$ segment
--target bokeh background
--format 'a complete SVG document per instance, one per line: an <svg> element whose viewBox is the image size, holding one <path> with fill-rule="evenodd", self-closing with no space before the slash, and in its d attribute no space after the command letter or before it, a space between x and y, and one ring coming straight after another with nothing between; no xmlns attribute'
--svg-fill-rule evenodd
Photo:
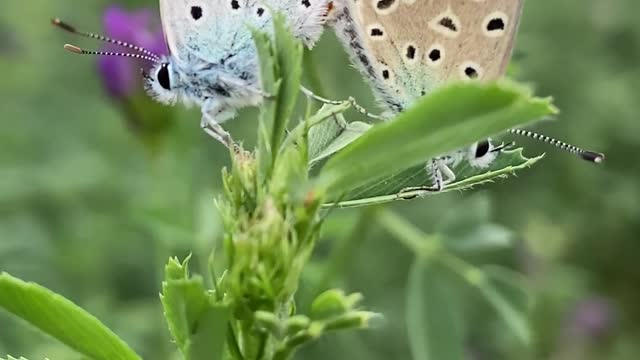
<svg viewBox="0 0 640 360"><path fill-rule="evenodd" d="M184 256L193 250L196 268L201 267L220 230L212 200L220 188L220 170L227 162L227 151L198 130L199 111L151 105L137 88L123 100L104 87L96 58L73 56L60 48L67 41L97 49L101 44L57 31L48 21L56 15L88 30L103 31L103 16L108 6L119 5L131 10L147 7L155 18L158 2L150 0L69 2L59 0L3 1L0 25L0 270L44 285L74 300L113 328L147 359L175 359L158 299L162 267L169 255ZM512 74L535 87L537 94L553 96L562 112L557 121L538 124L537 131L607 153L607 162L599 168L539 144L516 139L529 155L548 153L540 164L512 178L474 190L392 205L393 209L429 233L456 217L477 217L510 229L515 246L483 253L476 262L504 264L524 273L536 295L532 316L534 344L524 349L483 302L466 299L469 359L639 359L640 355L640 164L635 158L640 152L640 39L640 3L634 0L560 0L526 2ZM318 359L409 359L410 355L404 321L404 289L412 254L371 221L371 208L337 211L326 226L325 234L303 279L302 299L309 284L322 283L364 293L367 306L386 315L386 324L379 329L327 338L307 348L297 358ZM371 107L371 95L329 31L307 60L307 81L325 96L342 99L352 94ZM77 355L25 325L0 312L0 354L26 355L32 359L77 359ZM256 110L247 110L227 128L250 145L253 141Z"/></svg>

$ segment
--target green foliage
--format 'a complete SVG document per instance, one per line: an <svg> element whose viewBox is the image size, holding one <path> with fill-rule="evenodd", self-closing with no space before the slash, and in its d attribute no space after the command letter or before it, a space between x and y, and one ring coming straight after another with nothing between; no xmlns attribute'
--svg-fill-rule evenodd
<svg viewBox="0 0 640 360"><path fill-rule="evenodd" d="M640 292L631 285L637 277L638 167L626 161L638 148L637 94L640 75L636 60L640 28L635 18L640 6L637 2L554 2L553 12L543 2L527 2L516 50L516 76L533 83L539 94L553 94L562 110L560 121L540 125L536 131L607 152L607 165L598 169L526 140L526 155L548 152L543 164L504 182L501 177L532 164L515 151L499 158L489 170L455 169L459 181L445 188L445 195L413 191L422 199L388 205L402 218L408 219L430 239L475 267L444 284L455 296L455 304L468 356L501 359L636 359L640 353L638 335ZM172 126L157 128L164 141L146 145L128 126L130 119L104 95L95 75L95 60L71 58L59 46L69 39L46 26L46 19L57 14L90 31L100 31L97 19L105 4L88 2L82 7L56 2L7 2L0 16L0 63L7 69L0 84L0 118L7 122L1 133L0 220L0 261L3 270L62 292L100 318L144 358L174 360L180 357L162 320L158 294L162 268L170 255L184 256L192 251L191 270L205 274L207 254L221 234L221 221L212 215L201 215L198 206L222 191L218 168L229 164L228 153L197 131L198 112L136 103L150 121L169 119ZM335 210L323 220L314 255L304 257L306 265L296 292L295 316L264 310L239 314L254 320L253 328L226 330L227 356L241 357L236 332L268 333L275 339L307 344L326 330L307 315L316 294L333 287L365 293L368 305L385 314L386 325L368 333L339 334L304 347L299 357L310 360L332 358L367 359L411 358L405 310L406 278L416 255L390 239L389 233L380 231L375 206L361 209ZM308 155L292 152L278 159L279 175L293 169L298 181L275 181L280 197L303 198L308 192L300 163L309 166L314 177L330 159L358 136L347 127L369 127L356 112L344 112L350 105L346 103L306 117L298 113L288 120L296 121L278 151L308 142ZM328 33L310 55L317 67L304 66L323 82L304 84L329 98L340 99L353 96L375 114L368 87L351 67L333 38ZM75 359L79 355L53 339L41 337L2 313L0 317L0 354L22 354L30 359ZM368 182L339 197L343 206L396 201L400 189L431 184L420 164ZM603 298L611 305L595 312L606 319L607 310L625 316L609 319L597 334L571 331L581 302L592 297ZM253 146L257 125L253 111L223 125L246 145ZM221 243L213 260L214 285L205 275L204 290L225 289L227 252ZM514 286L507 280L493 280L489 262L525 272ZM329 123L339 126L340 139L323 141L312 132ZM237 204L255 210L257 190L238 194ZM522 284L535 284L535 307L523 299ZM516 328L530 332L531 347L522 347ZM479 185L483 179L493 182L462 193L455 191L466 185ZM429 260L424 265L441 267L443 273L452 273L452 268ZM210 232L200 233L198 220L203 216ZM531 326L520 326L518 318L530 314ZM486 298L476 283L494 287ZM23 21L25 11L45 21ZM264 126L265 144L270 144L271 127ZM141 6L143 1L131 0L126 5ZM490 309L503 304L502 314ZM244 164L244 170L253 172L257 168ZM274 156L270 149L256 154ZM90 49L99 45L84 39Z"/></svg>
<svg viewBox="0 0 640 360"><path fill-rule="evenodd" d="M406 318L411 347L414 360L464 360L463 349L463 336L460 326L455 305L455 300L449 290L446 273L439 265L427 262L422 259L417 259L413 266L409 275L407 301L407 313Z"/></svg>
<svg viewBox="0 0 640 360"><path fill-rule="evenodd" d="M141 359L138 355L122 340L97 319L67 299L37 284L24 282L3 272L0 276L0 307L22 319L77 351L98 360L120 360Z"/></svg>
<svg viewBox="0 0 640 360"><path fill-rule="evenodd" d="M438 236L428 236L401 218L389 212L382 212L377 216L381 224L417 256L409 276L407 313L406 315L414 359L463 359L463 337L455 315L463 312L451 292L456 285L466 284L471 286L490 303L497 313L523 344L528 345L531 341L527 316L530 297L521 278L505 268L497 267L477 268L453 253L454 248L449 248L449 243ZM456 274L463 282L458 284L447 277L447 271Z"/></svg>
<svg viewBox="0 0 640 360"><path fill-rule="evenodd" d="M512 84L495 84L465 83L445 86L426 97L392 121L375 126L335 156L323 167L319 183L329 189L329 196L334 198L371 181L410 167L442 154L461 148L473 142L517 126L555 113L555 109L548 99L533 99L528 91Z"/></svg>
<svg viewBox="0 0 640 360"><path fill-rule="evenodd" d="M165 280L162 285L161 299L164 309L164 314L169 326L173 339L186 360L196 360L222 357L230 315L229 308L225 305L214 302L217 295L205 290L202 278L198 276L190 276L188 272L189 257L182 263L172 257L165 268Z"/></svg>
<svg viewBox="0 0 640 360"><path fill-rule="evenodd" d="M478 289L484 297L494 308L499 315L519 339L523 344L529 345L531 341L530 327L528 320L531 294L527 289L525 280L519 275L505 268L495 267L487 267L483 269L484 276L483 281L477 284Z"/></svg>

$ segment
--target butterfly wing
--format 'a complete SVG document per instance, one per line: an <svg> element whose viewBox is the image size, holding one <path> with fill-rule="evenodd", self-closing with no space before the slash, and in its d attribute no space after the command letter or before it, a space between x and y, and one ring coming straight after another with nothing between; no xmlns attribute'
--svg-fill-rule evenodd
<svg viewBox="0 0 640 360"><path fill-rule="evenodd" d="M294 34L310 45L320 36L327 14L328 0L273 0L269 1L247 0L160 0L160 9L163 27L170 52L179 62L189 62L194 58L211 62L218 61L225 56L242 51L247 47L253 45L250 32L238 27L247 26L264 31L271 22L271 10L284 12Z"/></svg>
<svg viewBox="0 0 640 360"><path fill-rule="evenodd" d="M180 63L190 63L200 60L212 63L217 63L231 54L241 53L245 47L252 45L251 34L239 26L250 25L259 29L264 28L267 23L266 8L259 6L256 0L160 0L160 9L163 27L169 49L173 57ZM261 13L257 9L262 9Z"/></svg>
<svg viewBox="0 0 640 360"><path fill-rule="evenodd" d="M445 82L450 80L476 78L483 80L495 79L503 75L509 60L524 0L343 0L335 26L338 34L351 54L352 59L369 80L378 98L393 112L402 111L418 98Z"/></svg>

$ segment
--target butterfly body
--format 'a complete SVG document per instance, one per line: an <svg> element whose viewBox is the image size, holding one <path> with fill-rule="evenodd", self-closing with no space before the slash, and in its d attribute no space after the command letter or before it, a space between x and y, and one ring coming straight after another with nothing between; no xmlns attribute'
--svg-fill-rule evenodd
<svg viewBox="0 0 640 360"><path fill-rule="evenodd" d="M203 114L202 126L206 129L209 125L215 127L217 132L223 131L217 124L234 117L236 110L242 107L259 104L265 96L261 88L257 50L254 44L251 29L272 33L273 12L278 11L283 13L293 34L311 46L321 34L327 13L328 2L324 0L307 0L301 1L287 0L269 1L268 5L259 0L160 0L162 23L171 55L160 60L146 77L145 86L149 94L160 102L172 104L178 101L199 106Z"/></svg>
<svg viewBox="0 0 640 360"><path fill-rule="evenodd" d="M446 82L459 80L494 80L503 75L509 60L524 0L342 0L338 5L334 27L338 36L345 46L353 62L370 84L377 99L386 111L386 117L391 118L408 108L418 99ZM466 159L472 166L485 167L497 157L496 148L489 142L482 142L449 154L445 154L435 159L436 166L432 166L430 160L427 166L434 175L436 188L440 188L455 175L449 171L449 179L438 181L444 168Z"/></svg>

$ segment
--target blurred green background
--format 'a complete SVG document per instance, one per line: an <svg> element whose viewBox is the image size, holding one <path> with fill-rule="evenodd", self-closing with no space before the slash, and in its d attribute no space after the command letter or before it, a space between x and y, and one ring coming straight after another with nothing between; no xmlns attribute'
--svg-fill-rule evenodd
<svg viewBox="0 0 640 360"><path fill-rule="evenodd" d="M163 319L158 298L161 269L168 256L194 253L196 267L201 266L220 231L212 199L220 190L220 168L227 163L227 151L200 132L198 109L161 108L163 124L149 137L127 125L127 112L105 94L96 67L96 58L73 56L60 47L67 41L97 48L97 43L65 34L51 27L48 20L56 15L88 30L101 31L103 9L116 3L131 9L146 7L156 10L155 0L70 2L57 0L21 2L8 0L0 13L0 225L0 270L46 286L72 299L109 325L147 359L175 359ZM393 209L430 233L455 217L477 217L512 230L515 246L477 255L474 262L504 264L524 273L536 294L532 317L534 344L524 349L479 299L465 299L469 359L640 359L640 245L636 231L640 231L640 167L633 157L640 151L640 66L640 3L633 0L527 1L517 44L515 72L518 79L533 84L538 95L552 95L561 111L558 121L538 124L536 130L607 154L605 166L597 167L542 145L517 139L529 155L548 152L542 163L511 178L476 190L392 205ZM364 293L367 306L386 315L386 324L379 329L326 339L305 349L298 359L410 359L404 320L406 277L413 256L373 222L370 208L334 212L304 278L300 298L316 290L304 288L325 278L326 284ZM313 84L323 84L322 94L336 99L354 95L372 109L370 94L331 33L327 32L307 64L315 64ZM0 354L25 355L32 359L78 359L78 355L0 312ZM250 143L255 129L255 110L246 110L240 118L226 125L233 135ZM344 244L337 260L330 260L336 244Z"/></svg>

